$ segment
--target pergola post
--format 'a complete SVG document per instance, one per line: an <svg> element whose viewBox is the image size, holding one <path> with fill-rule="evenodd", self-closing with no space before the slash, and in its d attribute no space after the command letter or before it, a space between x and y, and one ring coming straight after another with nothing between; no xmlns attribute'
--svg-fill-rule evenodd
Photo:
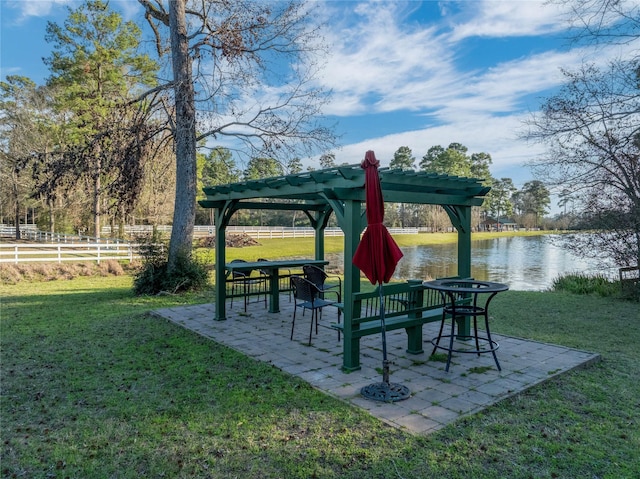
<svg viewBox="0 0 640 479"><path fill-rule="evenodd" d="M449 217L458 234L457 254L458 258L458 276L464 278L471 277L471 206L447 205L442 205Z"/></svg>
<svg viewBox="0 0 640 479"><path fill-rule="evenodd" d="M460 222L456 226L458 233L458 275L463 278L471 277L471 207L466 206L464 207L458 207Z"/></svg>
<svg viewBox="0 0 640 479"><path fill-rule="evenodd" d="M360 235L364 228L364 222L361 210L362 201L346 200L344 204L344 214L341 226L344 233L344 291L343 296L344 310L344 327L343 331L344 339L343 369L350 371L361 369L359 364L352 364L352 358L359 358L360 339L353 339L352 331L353 326L351 320L354 316L354 303L350 299L356 293L360 292L360 270L351 262L360 241Z"/></svg>
<svg viewBox="0 0 640 479"><path fill-rule="evenodd" d="M315 260L323 260L325 255L325 231L331 211L331 209L326 210L322 211L316 213L316 219L312 224L315 230Z"/></svg>
<svg viewBox="0 0 640 479"><path fill-rule="evenodd" d="M215 243L215 313L214 320L226 320L226 272L225 268L226 260L226 228L230 220L231 215L236 211L237 201L234 200L225 202L214 209Z"/></svg>
<svg viewBox="0 0 640 479"><path fill-rule="evenodd" d="M471 278L471 206L457 206L447 205L442 207L444 207L448 214L454 227L456 228L458 236L457 248L458 264L458 276L462 278ZM458 321L458 334L462 336L470 337L471 330L470 317L461 317Z"/></svg>
<svg viewBox="0 0 640 479"><path fill-rule="evenodd" d="M226 272L224 266L226 262L226 257L225 253L226 247L225 237L226 231L226 223L223 221L225 208L214 208L215 240L215 262L216 266L215 271L215 313L214 320L226 320Z"/></svg>

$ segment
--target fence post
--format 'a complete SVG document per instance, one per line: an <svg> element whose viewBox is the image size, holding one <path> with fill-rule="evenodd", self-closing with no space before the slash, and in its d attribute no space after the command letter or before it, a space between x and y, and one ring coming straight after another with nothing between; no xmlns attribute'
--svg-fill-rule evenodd
<svg viewBox="0 0 640 479"><path fill-rule="evenodd" d="M62 262L61 257L61 247L59 243L57 247L58 259L58 263L60 264Z"/></svg>
<svg viewBox="0 0 640 479"><path fill-rule="evenodd" d="M14 248L15 253L14 256L15 260L15 264L18 264L19 262L19 253L18 246L17 244Z"/></svg>

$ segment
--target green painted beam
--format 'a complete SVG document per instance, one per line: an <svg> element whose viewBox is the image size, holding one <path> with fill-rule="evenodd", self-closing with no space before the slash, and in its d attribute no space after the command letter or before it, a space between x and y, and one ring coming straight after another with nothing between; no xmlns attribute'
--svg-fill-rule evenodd
<svg viewBox="0 0 640 479"><path fill-rule="evenodd" d="M362 209L362 201L346 201L344 205L344 215L341 227L344 232L344 287L343 302L344 340L343 369L351 371L360 369L359 359L360 353L360 340L353 338L351 321L354 316L354 304L350 299L356 293L360 292L360 270L351 262L360 241L360 236L364 228Z"/></svg>
<svg viewBox="0 0 640 479"><path fill-rule="evenodd" d="M477 197L467 197L455 195L424 192L383 191L383 197L385 202L392 203L427 204L434 204L438 205L447 204L453 204L463 206L480 206L483 202L483 198Z"/></svg>

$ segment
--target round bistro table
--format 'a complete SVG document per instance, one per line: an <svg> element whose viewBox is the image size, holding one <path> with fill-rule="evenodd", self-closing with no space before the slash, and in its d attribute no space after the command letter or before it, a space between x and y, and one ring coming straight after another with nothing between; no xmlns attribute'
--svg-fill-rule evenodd
<svg viewBox="0 0 640 479"><path fill-rule="evenodd" d="M422 282L424 287L438 291L441 295L444 304L442 318L438 336L430 340L434 347L432 356L438 348L448 352L446 369L448 373L453 352L466 354L471 353L479 355L483 353L491 353L500 372L501 368L495 351L500 347L498 343L491 338L488 317L489 302L500 292L508 290L508 286L501 283L468 279L443 279ZM458 318L473 318L474 332L472 336L467 335L455 334L455 325ZM454 337L463 340L475 339L475 349L470 348L464 349L454 348ZM486 337L478 335L477 320L478 316L484 317ZM443 336L443 331L447 316L451 316L451 333ZM439 345L442 338L449 338L448 346ZM480 349L480 342L488 346Z"/></svg>

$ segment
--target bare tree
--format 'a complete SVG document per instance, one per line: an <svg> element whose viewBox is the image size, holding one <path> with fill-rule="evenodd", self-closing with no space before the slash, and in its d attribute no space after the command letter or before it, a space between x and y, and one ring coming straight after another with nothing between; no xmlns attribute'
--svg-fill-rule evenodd
<svg viewBox="0 0 640 479"><path fill-rule="evenodd" d="M247 158L258 156L279 157L286 155L310 154L314 149L332 146L334 139L332 132L320 123L320 108L326 100L326 94L314 86L312 81L318 70L317 54L324 52L318 41L318 28L312 24L305 4L297 1L273 2L237 1L233 2L206 0L199 1L173 0L167 2L162 0L139 0L146 12L146 17L155 33L159 55L166 53L166 37L168 32L173 69L173 82L164 86L173 88L176 116L172 119L176 148L177 185L172 234L169 249L169 271L173 268L178 254L190 252L195 214L196 188L196 144L205 138L225 139L235 142L237 151L243 151Z"/></svg>
<svg viewBox="0 0 640 479"><path fill-rule="evenodd" d="M531 120L529 138L543 142L548 146L548 154L532 163L540 177L545 177L550 184L569 192L577 199L576 207L583 216L593 219L591 227L599 232L593 235L583 235L571 245L579 253L606 256L623 265L640 263L640 98L638 87L638 62L615 61L604 71L592 66L585 66L577 72L565 74L569 81L557 95L547 100L540 114Z"/></svg>
<svg viewBox="0 0 640 479"><path fill-rule="evenodd" d="M613 259L619 265L640 264L640 4L633 0L572 0L569 20L575 32L574 41L600 48L609 45L623 46L624 55L610 61L605 68L586 63L575 71L563 71L567 82L555 95L547 99L540 112L529 120L530 131L524 136L531 140L544 143L548 148L547 154L531 162L540 178L547 178L549 187L555 187L571 198L573 211L582 219L582 226L595 232L589 235L578 235L568 246L579 255Z"/></svg>
<svg viewBox="0 0 640 479"><path fill-rule="evenodd" d="M154 152L150 161L144 162L144 180L141 193L134 212L135 218L141 218L153 226L155 232L159 224L168 224L172 217L176 183L175 178L175 157L173 145L173 138L168 138L168 131L153 138Z"/></svg>
<svg viewBox="0 0 640 479"><path fill-rule="evenodd" d="M640 28L640 4L635 0L570 0L567 20L574 29L575 33L573 38L574 42L597 44L628 44L636 42ZM567 0L552 0L561 5L567 5Z"/></svg>

